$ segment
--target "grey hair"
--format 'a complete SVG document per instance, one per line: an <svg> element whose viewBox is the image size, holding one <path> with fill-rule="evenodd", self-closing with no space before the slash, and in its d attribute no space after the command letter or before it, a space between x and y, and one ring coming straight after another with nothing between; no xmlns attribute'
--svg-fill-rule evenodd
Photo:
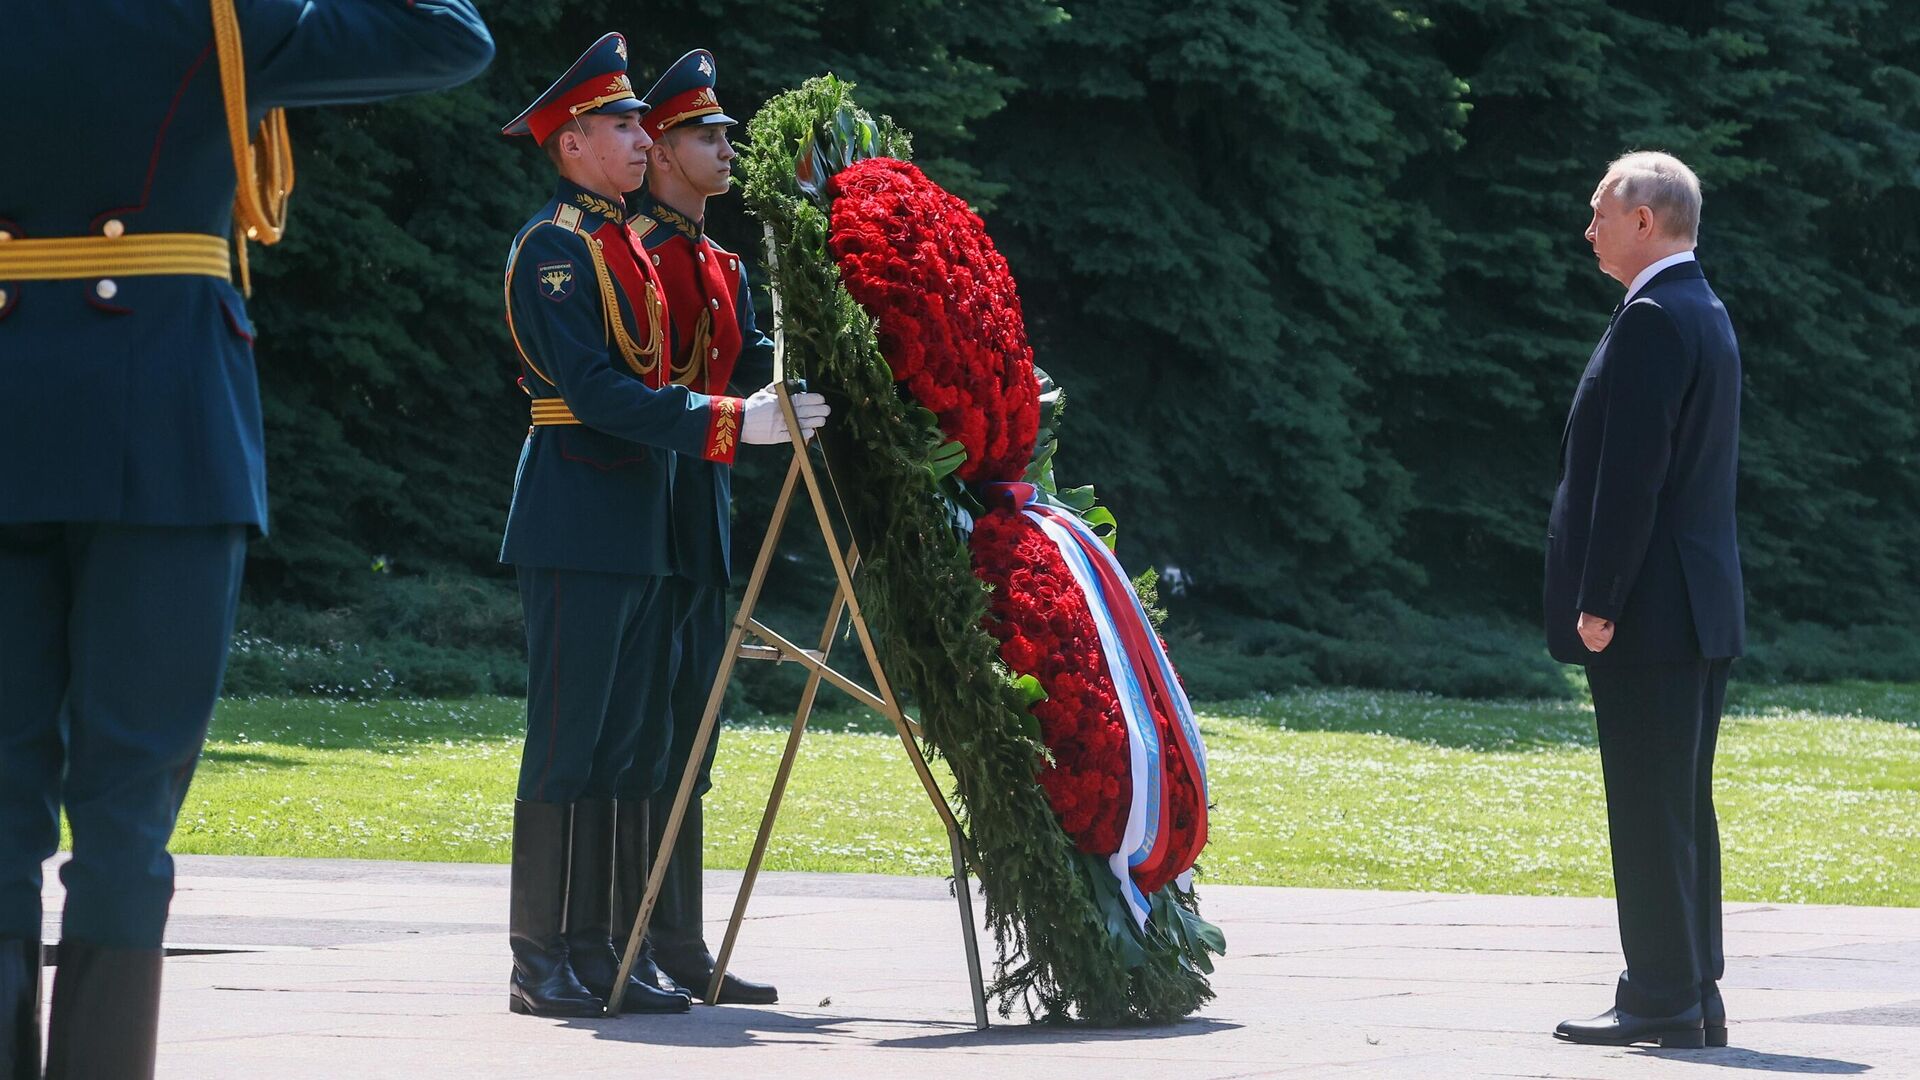
<svg viewBox="0 0 1920 1080"><path fill-rule="evenodd" d="M1611 163L1601 187L1610 190L1630 208L1645 205L1651 209L1660 231L1670 236L1685 238L1697 245L1702 202L1700 183L1695 173L1676 157L1660 151L1636 151L1624 155Z"/></svg>

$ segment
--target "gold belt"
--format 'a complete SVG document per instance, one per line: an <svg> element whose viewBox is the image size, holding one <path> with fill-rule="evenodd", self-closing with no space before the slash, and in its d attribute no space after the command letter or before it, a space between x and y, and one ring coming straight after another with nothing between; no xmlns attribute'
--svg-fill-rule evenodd
<svg viewBox="0 0 1920 1080"><path fill-rule="evenodd" d="M55 280L161 275L202 275L231 281L230 256L226 237L181 232L131 235L68 237L37 239L14 239L0 242L0 281Z"/></svg>
<svg viewBox="0 0 1920 1080"><path fill-rule="evenodd" d="M534 426L579 425L583 422L576 418L564 400L557 397L533 399L531 403L531 421Z"/></svg>

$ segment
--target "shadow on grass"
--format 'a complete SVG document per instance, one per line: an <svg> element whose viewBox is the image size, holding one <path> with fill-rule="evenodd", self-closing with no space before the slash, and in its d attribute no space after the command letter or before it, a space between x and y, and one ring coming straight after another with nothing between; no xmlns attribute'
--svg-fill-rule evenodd
<svg viewBox="0 0 1920 1080"><path fill-rule="evenodd" d="M1444 698L1430 694L1341 690L1299 690L1262 699L1225 702L1199 707L1202 714L1246 717L1271 727L1293 731L1372 734L1481 753L1596 746L1592 707L1584 702L1549 700L1473 700ZM1735 682L1729 691L1728 716L1765 717L1798 713L1867 719L1920 730L1920 683L1847 683L1774 686ZM1231 738L1224 732L1209 738Z"/></svg>
<svg viewBox="0 0 1920 1080"><path fill-rule="evenodd" d="M1243 717L1274 728L1291 731L1372 734L1449 748L1481 752L1511 752L1596 745L1591 709L1580 702L1552 700L1489 701L1450 699L1424 693L1340 690L1300 690L1265 698L1199 706L1204 728L1206 715Z"/></svg>
<svg viewBox="0 0 1920 1080"><path fill-rule="evenodd" d="M1592 711L1584 702L1565 700L1469 700L1410 692L1334 689L1292 691L1261 698L1198 704L1202 716L1238 717L1288 731L1372 734L1473 752L1510 752L1595 746ZM366 701L292 697L222 700L210 737L230 743L243 733L250 742L320 749L404 750L411 747L521 738L524 731L524 705L519 699L499 697L441 701L391 699ZM1920 729L1920 683L1847 683L1775 686L1735 682L1729 692L1729 715L1759 716L1792 713L1859 717ZM809 720L809 731L872 735L893 734L892 725L880 716L827 698ZM791 713L731 715L727 728L784 732L791 727ZM1231 742L1233 734L1217 727L1208 737ZM223 759L255 764L250 757Z"/></svg>
<svg viewBox="0 0 1920 1080"><path fill-rule="evenodd" d="M221 699L209 732L209 739L231 742L243 739L256 744L295 746L315 750L360 750L383 751L524 737L524 702L504 697L444 700L394 699L355 700L308 696Z"/></svg>
<svg viewBox="0 0 1920 1080"><path fill-rule="evenodd" d="M891 722L877 714L861 709L832 708L816 710L809 718L807 729L808 733L823 732L854 734L894 734L895 730ZM728 729L790 732L793 717L790 713L785 715L771 714L747 715L728 721Z"/></svg>
<svg viewBox="0 0 1920 1080"><path fill-rule="evenodd" d="M1920 683L1896 683L1851 681L1828 684L1767 685L1734 682L1729 691L1729 712L1760 716L1802 712L1869 719L1920 730Z"/></svg>
<svg viewBox="0 0 1920 1080"><path fill-rule="evenodd" d="M273 769L286 769L299 767L302 763L280 755L207 746L200 754L201 763L216 762L224 765L251 766Z"/></svg>

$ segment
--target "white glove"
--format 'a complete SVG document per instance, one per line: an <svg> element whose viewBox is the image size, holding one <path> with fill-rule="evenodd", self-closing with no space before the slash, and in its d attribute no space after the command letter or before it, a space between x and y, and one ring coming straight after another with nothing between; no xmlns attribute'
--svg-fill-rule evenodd
<svg viewBox="0 0 1920 1080"><path fill-rule="evenodd" d="M784 443L791 439L775 387L769 384L746 399L740 441L750 444L764 445ZM810 392L799 392L790 395L795 415L802 427L804 436L809 439L825 423L830 411L822 395Z"/></svg>

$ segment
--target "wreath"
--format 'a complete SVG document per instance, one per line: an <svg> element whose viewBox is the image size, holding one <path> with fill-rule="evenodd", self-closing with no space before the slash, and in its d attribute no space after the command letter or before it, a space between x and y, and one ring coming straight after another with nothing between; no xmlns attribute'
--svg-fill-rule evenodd
<svg viewBox="0 0 1920 1080"><path fill-rule="evenodd" d="M1064 396L1034 364L1012 275L977 215L913 166L908 136L857 107L848 84L826 75L769 101L752 120L740 164L748 207L765 225L790 370L838 404L826 446L842 507L862 550L859 592L891 680L916 706L929 750L947 761L999 954L992 989L1003 1017L1022 1004L1030 1015L1107 1024L1170 1020L1190 1014L1213 996L1206 978L1225 941L1199 914L1190 872L1206 837L1205 757L1190 707L1136 592L1109 553L1117 524L1088 488L1060 489L1051 469Z"/></svg>

